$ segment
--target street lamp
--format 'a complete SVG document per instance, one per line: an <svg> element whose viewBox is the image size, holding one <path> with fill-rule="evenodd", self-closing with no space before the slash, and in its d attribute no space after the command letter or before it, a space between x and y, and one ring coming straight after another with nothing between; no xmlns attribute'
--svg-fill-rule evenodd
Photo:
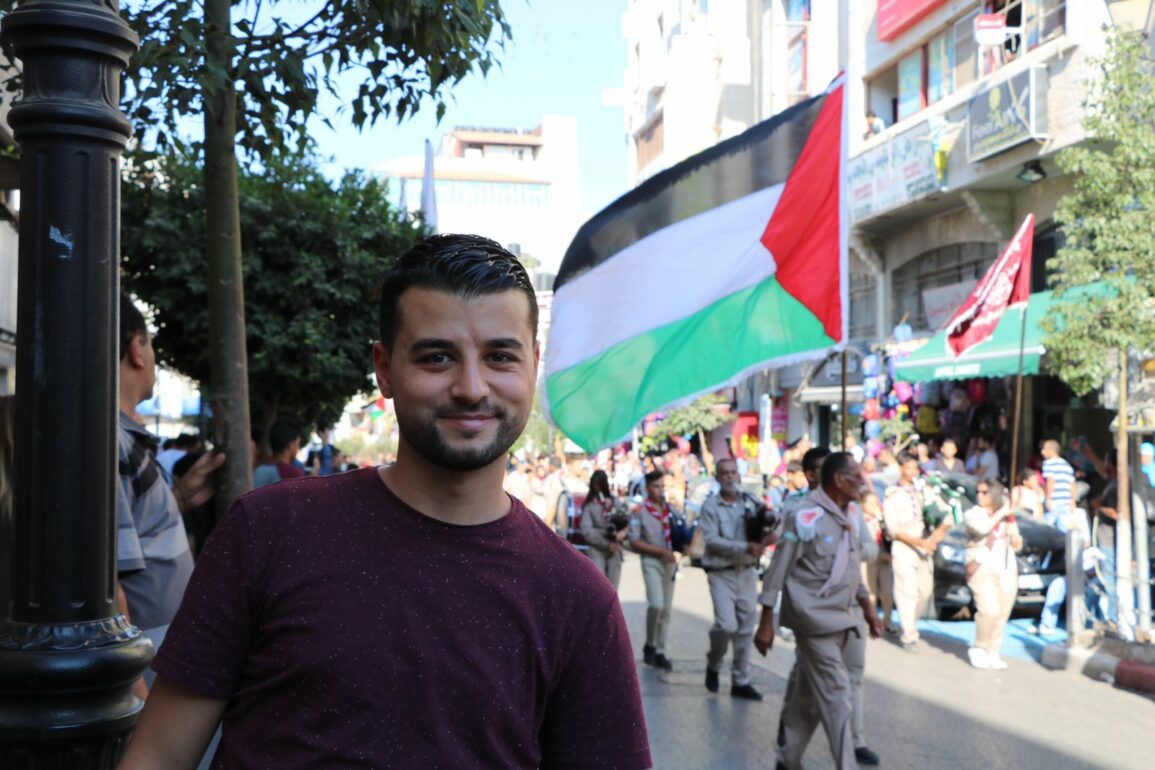
<svg viewBox="0 0 1155 770"><path fill-rule="evenodd" d="M1107 0L1107 9L1113 25L1125 27L1146 33L1150 33L1154 22L1155 0Z"/></svg>
<svg viewBox="0 0 1155 770"><path fill-rule="evenodd" d="M130 689L151 658L151 644L116 611L115 508L117 417L119 202L119 159L132 130L119 106L121 75L139 40L119 15L116 0L26 0L2 20L2 34L22 63L23 91L8 117L21 152L17 361L16 474L11 613L0 625L0 768L112 768L142 706Z"/></svg>

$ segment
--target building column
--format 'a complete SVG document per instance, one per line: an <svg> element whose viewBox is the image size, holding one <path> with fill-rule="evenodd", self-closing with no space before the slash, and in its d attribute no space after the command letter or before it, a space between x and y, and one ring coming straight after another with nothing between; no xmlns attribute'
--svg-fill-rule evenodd
<svg viewBox="0 0 1155 770"><path fill-rule="evenodd" d="M26 0L3 19L2 34L23 64L23 92L8 116L22 154L18 305L15 527L11 613L0 626L0 768L113 768L141 707L130 688L151 659L152 645L116 611L115 504L117 427L119 206L119 159L132 130L119 106L121 75L139 41L111 1Z"/></svg>

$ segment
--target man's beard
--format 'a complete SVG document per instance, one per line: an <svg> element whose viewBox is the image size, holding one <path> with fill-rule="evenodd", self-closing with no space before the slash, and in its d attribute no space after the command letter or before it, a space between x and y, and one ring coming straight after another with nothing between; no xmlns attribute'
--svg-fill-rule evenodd
<svg viewBox="0 0 1155 770"><path fill-rule="evenodd" d="M448 407L437 410L433 419L423 424L397 415L399 432L408 444L429 463L449 471L462 472L474 471L487 466L505 455L524 429L525 421L517 426L504 408L483 404L458 407ZM458 413L485 414L496 420L498 428L490 442L480 447L456 448L449 445L438 426L437 420Z"/></svg>

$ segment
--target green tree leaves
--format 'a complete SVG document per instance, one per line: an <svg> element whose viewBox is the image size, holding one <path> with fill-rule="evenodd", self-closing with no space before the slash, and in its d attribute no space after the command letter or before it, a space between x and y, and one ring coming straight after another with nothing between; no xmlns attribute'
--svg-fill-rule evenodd
<svg viewBox="0 0 1155 770"><path fill-rule="evenodd" d="M260 416L270 421L275 412L288 412L308 422L334 422L351 396L373 389L370 343L376 339L376 297L381 278L393 259L427 233L388 203L383 184L360 173L348 173L335 185L324 178L311 158L273 158L267 165L240 169L239 184L250 396ZM160 361L203 383L209 383L208 324L202 172L198 159L186 152L174 152L145 163L128 163L122 203L122 285L156 308L156 347Z"/></svg>
<svg viewBox="0 0 1155 770"><path fill-rule="evenodd" d="M1085 125L1090 141L1064 150L1058 156L1059 167L1073 179L1073 190L1061 200L1054 218L1063 227L1064 244L1050 264L1056 300L1049 316L1043 322L1051 369L1081 395L1099 387L1115 368L1106 354L1112 349L1147 350L1155 347L1155 228L1151 227L1155 204L1155 90L1150 87L1155 77L1149 42L1136 33L1115 29L1109 31L1107 55L1094 63L1099 71L1086 103ZM1071 290L1098 281L1108 285L1107 293L1085 293Z"/></svg>

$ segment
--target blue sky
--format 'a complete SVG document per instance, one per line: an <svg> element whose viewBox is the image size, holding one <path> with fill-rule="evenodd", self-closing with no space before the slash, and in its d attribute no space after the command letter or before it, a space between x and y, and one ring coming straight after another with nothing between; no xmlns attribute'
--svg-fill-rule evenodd
<svg viewBox="0 0 1155 770"><path fill-rule="evenodd" d="M379 120L376 126L357 132L344 115L335 115L331 105L321 107L332 119L335 131L318 122L313 131L322 158L333 158L325 167L332 176L349 167L371 169L392 157L422 153L425 137L437 142L439 135L457 125L529 129L538 125L543 114L575 115L578 119L581 172L582 211L592 215L626 191L626 146L622 108L603 106L603 89L621 87L627 58L626 43L621 34L621 21L625 6L624 0L594 0L580 3L569 0L503 0L502 5L514 33L500 57L502 67L491 69L489 75L471 74L451 92L444 117L438 125L432 104L399 126L394 120Z"/></svg>

